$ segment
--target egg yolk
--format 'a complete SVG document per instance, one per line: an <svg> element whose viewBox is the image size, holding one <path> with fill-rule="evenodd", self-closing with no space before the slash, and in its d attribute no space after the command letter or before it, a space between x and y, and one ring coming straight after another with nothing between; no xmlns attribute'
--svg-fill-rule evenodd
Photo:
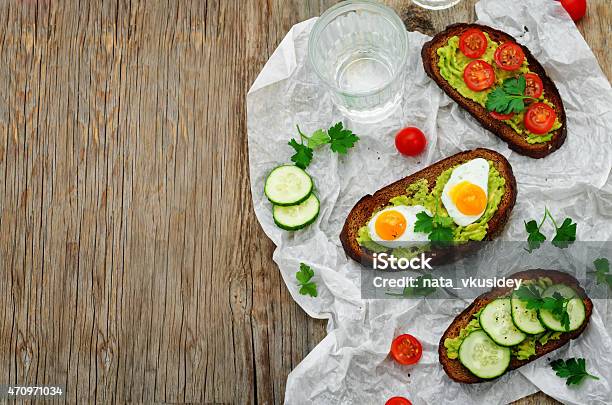
<svg viewBox="0 0 612 405"><path fill-rule="evenodd" d="M450 190L449 194L454 204L461 213L467 215L476 215L480 214L485 210L487 202L486 194L482 188L472 183L466 181L462 181L456 185Z"/></svg>
<svg viewBox="0 0 612 405"><path fill-rule="evenodd" d="M405 217L400 212L392 210L381 212L381 214L376 218L375 226L376 234L384 240L394 240L405 232L407 224Z"/></svg>

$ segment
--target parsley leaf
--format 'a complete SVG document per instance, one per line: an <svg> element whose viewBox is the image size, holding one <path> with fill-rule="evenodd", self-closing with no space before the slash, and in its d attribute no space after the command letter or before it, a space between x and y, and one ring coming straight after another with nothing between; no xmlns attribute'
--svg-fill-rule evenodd
<svg viewBox="0 0 612 405"><path fill-rule="evenodd" d="M522 301L526 302L526 307L529 309L536 309L534 310L544 309L550 311L556 319L560 321L564 329L569 330L569 315L567 311L567 303L570 301L557 292L554 293L552 297L542 297L539 289L533 285L522 285L514 294Z"/></svg>
<svg viewBox="0 0 612 405"><path fill-rule="evenodd" d="M326 144L330 144L331 151L341 154L346 154L348 149L352 148L359 139L351 130L344 129L342 122L338 122L327 131L320 129L316 130L311 136L308 136L301 131L298 124L296 127L301 139L299 144L294 138L288 143L297 152L290 158L298 167L305 169L312 161L314 149Z"/></svg>
<svg viewBox="0 0 612 405"><path fill-rule="evenodd" d="M433 218L433 223L442 227L449 228L451 227L454 222L452 218L449 216L443 216L436 213Z"/></svg>
<svg viewBox="0 0 612 405"><path fill-rule="evenodd" d="M521 96L524 94L526 86L526 79L524 75L522 75L517 78L509 78L503 82L503 88L506 93L513 95L517 95Z"/></svg>
<svg viewBox="0 0 612 405"><path fill-rule="evenodd" d="M415 232L429 233L428 239L433 242L450 242L454 240L454 235L452 227L453 221L451 217L439 215L436 211L433 217L429 216L425 211L416 214L417 220L414 228Z"/></svg>
<svg viewBox="0 0 612 405"><path fill-rule="evenodd" d="M311 162L313 157L313 149L309 147L299 143L293 139L288 143L297 153L291 156L291 160L299 167L305 170Z"/></svg>
<svg viewBox="0 0 612 405"><path fill-rule="evenodd" d="M565 219L561 226L556 228L556 234L552 241L553 245L559 248L565 248L567 247L576 240L576 232L577 224L572 222L571 218L565 218Z"/></svg>
<svg viewBox="0 0 612 405"><path fill-rule="evenodd" d="M429 235L429 240L433 242L449 242L453 241L454 234L452 229L444 227L436 227Z"/></svg>
<svg viewBox="0 0 612 405"><path fill-rule="evenodd" d="M312 297L317 297L318 294L316 284L311 282L306 284L302 285L299 291L300 294L304 295L308 295Z"/></svg>
<svg viewBox="0 0 612 405"><path fill-rule="evenodd" d="M326 144L330 142L330 137L323 129L319 129L316 131L309 137L308 142L308 147L313 148L313 149L319 146Z"/></svg>
<svg viewBox="0 0 612 405"><path fill-rule="evenodd" d="M514 293L521 301L525 301L528 309L537 309L541 308L542 304L541 295L539 289L534 285L523 285Z"/></svg>
<svg viewBox="0 0 612 405"><path fill-rule="evenodd" d="M352 148L359 139L357 136L352 133L352 131L343 128L342 122L339 122L328 130L328 134L330 138L330 144L331 150L340 154L346 154L348 149Z"/></svg>
<svg viewBox="0 0 612 405"><path fill-rule="evenodd" d="M417 232L426 233L430 234L433 229L433 218L429 216L426 212L423 211L416 214L417 221L415 222L414 231Z"/></svg>
<svg viewBox="0 0 612 405"><path fill-rule="evenodd" d="M323 129L319 129L313 133L310 137L304 134L300 129L299 125L295 125L300 136L302 144L305 139L307 142L307 146L312 149L314 149L322 145L329 143L330 139L327 133Z"/></svg>
<svg viewBox="0 0 612 405"><path fill-rule="evenodd" d="M524 99L529 99L536 100L532 97L524 95L526 84L526 80L524 75L522 75L517 78L509 78L504 81L502 85L490 92L485 103L487 110L504 114L508 114L512 112L519 113L525 109Z"/></svg>
<svg viewBox="0 0 612 405"><path fill-rule="evenodd" d="M587 377L597 380L600 378L590 374L586 370L586 363L584 358L571 358L565 361L561 358L550 363L550 365L558 377L567 379L566 385L578 385Z"/></svg>
<svg viewBox="0 0 612 405"><path fill-rule="evenodd" d="M549 311L560 321L562 326L565 330L569 330L570 322L569 315L567 311L567 304L569 300L565 298L559 293L555 292L552 297L543 298L543 302L541 308Z"/></svg>
<svg viewBox="0 0 612 405"><path fill-rule="evenodd" d="M406 297L424 297L430 295L436 291L435 287L428 286L424 286L423 279L433 279L433 277L430 273L416 278L416 286L414 287L409 286L404 288L402 295Z"/></svg>
<svg viewBox="0 0 612 405"><path fill-rule="evenodd" d="M296 278L300 287L299 293L303 295L309 295L312 297L317 297L317 287L315 283L311 281L311 280L314 275L314 271L307 265L303 263L300 263L300 270L296 274Z"/></svg>
<svg viewBox="0 0 612 405"><path fill-rule="evenodd" d="M528 246L529 244L528 252L530 253L534 250L539 248L546 239L545 235L543 235L540 231L537 223L534 219L530 221L525 223L525 228L529 235L528 238Z"/></svg>
<svg viewBox="0 0 612 405"><path fill-rule="evenodd" d="M485 105L488 111L496 111L500 113L505 114L511 112L511 108L509 104L510 103L510 99L505 91L500 86L489 93Z"/></svg>
<svg viewBox="0 0 612 405"><path fill-rule="evenodd" d="M610 264L608 258L597 258L593 263L595 267L595 271L589 273L595 273L596 278L597 282L597 285L602 284L607 284L612 289L612 274L610 274Z"/></svg>
<svg viewBox="0 0 612 405"><path fill-rule="evenodd" d="M566 218L559 227L549 210L545 208L544 216L539 224L534 220L525 223L525 228L528 234L528 242L529 248L525 249L530 253L534 250L539 248L546 239L546 236L540 232L540 230L547 218L550 219L555 229L556 233L551 243L554 246L562 249L567 247L576 240L576 236L577 224L573 222L571 218Z"/></svg>

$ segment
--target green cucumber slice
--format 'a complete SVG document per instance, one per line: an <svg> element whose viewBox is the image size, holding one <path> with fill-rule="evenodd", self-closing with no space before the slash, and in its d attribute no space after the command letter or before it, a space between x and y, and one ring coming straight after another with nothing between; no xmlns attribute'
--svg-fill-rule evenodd
<svg viewBox="0 0 612 405"><path fill-rule="evenodd" d="M264 189L265 196L275 205L284 206L296 205L306 200L311 193L313 188L313 182L311 177L302 169L296 166L290 165L279 166L272 170L266 179Z"/></svg>
<svg viewBox="0 0 612 405"><path fill-rule="evenodd" d="M580 297L576 297L569 300L566 308L569 316L569 329L565 329L560 322L549 310L541 309L539 311L539 318L543 325L548 329L560 332L567 332L577 330L584 322L586 318L586 310L583 301Z"/></svg>
<svg viewBox="0 0 612 405"><path fill-rule="evenodd" d="M545 289L543 293L542 292L542 297L552 297L556 291L562 296L567 299L572 298L577 296L577 293L570 287L566 285L562 284L555 284Z"/></svg>
<svg viewBox="0 0 612 405"><path fill-rule="evenodd" d="M496 344L483 330L478 330L471 333L465 338L460 347L458 357L461 363L476 376L485 379L491 379L501 376L507 369L509 365L511 356L511 350L507 347L503 347Z"/></svg>
<svg viewBox="0 0 612 405"><path fill-rule="evenodd" d="M519 344L528 337L520 330L516 328L512 319L511 308L511 302L510 298L501 298L493 301L484 308L480 314L479 321L482 328L491 338L496 343L503 346L513 346Z"/></svg>
<svg viewBox="0 0 612 405"><path fill-rule="evenodd" d="M277 226L285 230L293 231L301 229L315 221L319 213L320 204L318 199L314 194L310 194L306 200L298 205L286 206L273 205L273 217Z"/></svg>
<svg viewBox="0 0 612 405"><path fill-rule="evenodd" d="M538 315L538 309L531 309L527 308L527 303L517 298L515 293L513 293L511 300L512 319L515 326L524 333L531 334L538 334L547 331L540 321Z"/></svg>

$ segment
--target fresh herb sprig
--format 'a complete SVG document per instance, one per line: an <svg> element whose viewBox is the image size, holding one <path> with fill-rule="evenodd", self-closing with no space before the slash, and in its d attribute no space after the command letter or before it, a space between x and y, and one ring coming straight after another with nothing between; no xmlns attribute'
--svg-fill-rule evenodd
<svg viewBox="0 0 612 405"><path fill-rule="evenodd" d="M553 225L556 233L551 242L553 245L559 248L566 248L576 240L576 236L577 224L570 218L565 218L561 225L558 225L548 209L549 208L545 208L545 212L543 217L539 224L534 220L524 222L526 230L528 234L528 249L526 249L529 253L539 248L546 239L546 237L540 230L548 218Z"/></svg>
<svg viewBox="0 0 612 405"><path fill-rule="evenodd" d="M342 122L338 122L326 131L322 129L319 129L309 136L303 133L296 124L300 142L298 142L294 139L291 139L288 144L295 150L295 154L291 156L291 159L299 168L306 169L313 159L313 150L325 144L329 144L332 151L339 154L344 154L359 141L359 137L350 130L343 127Z"/></svg>
<svg viewBox="0 0 612 405"><path fill-rule="evenodd" d="M569 330L570 322L569 315L567 311L567 305L569 301L556 291L552 297L542 297L540 290L535 285L522 285L515 293L520 300L526 302L528 309L540 310L541 309L549 310L557 320L558 319L565 330Z"/></svg>
<svg viewBox="0 0 612 405"><path fill-rule="evenodd" d="M440 215L438 205L436 205L436 211L433 216L429 216L425 211L421 212L416 215L417 220L414 227L415 232L427 233L430 241L435 242L451 242L454 238L454 234L452 226L453 220L451 217Z"/></svg>
<svg viewBox="0 0 612 405"><path fill-rule="evenodd" d="M314 275L314 272L311 267L303 263L300 263L300 270L296 274L296 278L298 282L298 286L300 286L299 293L303 295L309 295L312 297L317 297L318 293L317 290L317 286L315 282L311 281Z"/></svg>
<svg viewBox="0 0 612 405"><path fill-rule="evenodd" d="M607 286L612 289L612 275L610 272L610 261L606 258L597 258L593 263L595 267L595 271L592 271L588 273L595 274L596 280L597 285L603 284Z"/></svg>
<svg viewBox="0 0 612 405"><path fill-rule="evenodd" d="M526 83L526 79L524 75L522 75L517 78L509 78L504 81L502 85L493 90L488 96L485 105L488 111L495 111L502 114L508 114L512 112L519 113L525 109L525 100L537 100L533 97L525 95Z"/></svg>
<svg viewBox="0 0 612 405"><path fill-rule="evenodd" d="M550 365L558 377L567 379L566 385L579 385L586 377L599 380L599 377L589 374L586 370L586 362L584 358L570 358L566 360L560 359L550 362Z"/></svg>
<svg viewBox="0 0 612 405"><path fill-rule="evenodd" d="M433 279L433 276L430 274L425 274L425 275L417 277L416 282L416 287L404 287L402 295L406 297L424 297L430 295L436 291L437 289L434 287L429 286L425 286L424 279Z"/></svg>

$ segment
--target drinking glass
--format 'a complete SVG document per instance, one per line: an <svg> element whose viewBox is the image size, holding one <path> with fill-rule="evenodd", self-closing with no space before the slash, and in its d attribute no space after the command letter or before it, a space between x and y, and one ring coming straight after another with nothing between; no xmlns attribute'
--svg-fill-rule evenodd
<svg viewBox="0 0 612 405"><path fill-rule="evenodd" d="M438 10L449 8L459 3L462 0L411 0L416 4L422 7L427 9Z"/></svg>
<svg viewBox="0 0 612 405"><path fill-rule="evenodd" d="M391 114L401 102L404 84L404 69L407 57L408 43L407 32L401 19L393 10L381 4L367 0L349 0L337 4L326 11L316 22L311 32L308 47L308 57L317 75L329 90L334 103L344 115L358 122L376 122Z"/></svg>

